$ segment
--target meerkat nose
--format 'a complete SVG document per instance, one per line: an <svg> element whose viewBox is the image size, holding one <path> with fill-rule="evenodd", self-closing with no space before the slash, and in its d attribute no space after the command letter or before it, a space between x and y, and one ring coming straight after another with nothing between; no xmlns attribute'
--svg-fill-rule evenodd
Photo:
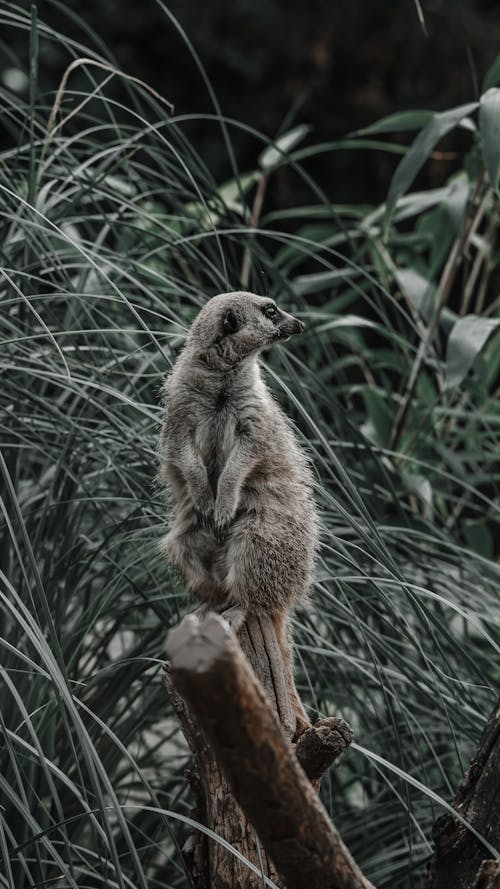
<svg viewBox="0 0 500 889"><path fill-rule="evenodd" d="M280 339L301 333L304 329L304 323L297 318L287 313L282 313L283 320L278 329L278 335Z"/></svg>
<svg viewBox="0 0 500 889"><path fill-rule="evenodd" d="M299 334L303 332L305 326L303 322L297 318L292 317L290 327L290 332L294 334Z"/></svg>

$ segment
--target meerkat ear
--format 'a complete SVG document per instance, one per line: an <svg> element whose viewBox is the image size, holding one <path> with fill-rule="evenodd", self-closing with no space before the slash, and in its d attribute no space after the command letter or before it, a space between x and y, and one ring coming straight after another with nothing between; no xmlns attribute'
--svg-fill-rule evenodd
<svg viewBox="0 0 500 889"><path fill-rule="evenodd" d="M235 333L238 330L239 326L237 317L235 313L232 309L228 309L224 316L222 328L224 337L225 336Z"/></svg>

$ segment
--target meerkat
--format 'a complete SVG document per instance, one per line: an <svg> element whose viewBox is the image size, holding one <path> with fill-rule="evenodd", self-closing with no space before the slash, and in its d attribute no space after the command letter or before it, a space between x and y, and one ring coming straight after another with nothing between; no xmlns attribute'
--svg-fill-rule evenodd
<svg viewBox="0 0 500 889"><path fill-rule="evenodd" d="M291 424L262 379L258 358L262 351L303 331L303 322L280 309L272 299L245 292L233 292L215 296L206 303L192 324L183 349L164 385L165 419L160 442L160 475L173 500L173 524L159 546L183 578L188 592L201 603L224 614L236 631L249 613L265 613L271 615L288 674L287 679L297 721L296 736L310 725L293 682L288 622L291 609L305 599L310 586L318 540L318 518L312 491L312 475L308 459L297 440Z"/></svg>

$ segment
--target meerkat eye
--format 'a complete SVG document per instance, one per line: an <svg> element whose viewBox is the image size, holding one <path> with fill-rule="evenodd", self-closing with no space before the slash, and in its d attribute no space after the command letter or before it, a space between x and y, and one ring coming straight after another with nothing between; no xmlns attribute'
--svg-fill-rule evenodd
<svg viewBox="0 0 500 889"><path fill-rule="evenodd" d="M233 310L229 309L226 313L224 317L222 327L224 337L225 336L235 333L239 328L238 319L236 315Z"/></svg>
<svg viewBox="0 0 500 889"><path fill-rule="evenodd" d="M274 304L270 304L266 306L262 310L264 315L272 320L277 318L279 313L277 308Z"/></svg>

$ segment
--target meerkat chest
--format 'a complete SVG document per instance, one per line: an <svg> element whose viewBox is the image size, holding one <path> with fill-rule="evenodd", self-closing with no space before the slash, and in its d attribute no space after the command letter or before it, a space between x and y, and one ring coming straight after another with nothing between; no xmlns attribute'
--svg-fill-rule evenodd
<svg viewBox="0 0 500 889"><path fill-rule="evenodd" d="M237 439L239 426L238 416L225 399L221 398L219 403L204 405L198 414L198 420L195 431L195 439L196 447L206 467L210 481L214 486L233 449Z"/></svg>
<svg viewBox="0 0 500 889"><path fill-rule="evenodd" d="M215 488L219 476L243 434L248 435L248 430L255 428L258 409L255 397L243 397L238 393L221 388L203 408L200 413L195 435L197 448L207 468L208 475L211 482Z"/></svg>

